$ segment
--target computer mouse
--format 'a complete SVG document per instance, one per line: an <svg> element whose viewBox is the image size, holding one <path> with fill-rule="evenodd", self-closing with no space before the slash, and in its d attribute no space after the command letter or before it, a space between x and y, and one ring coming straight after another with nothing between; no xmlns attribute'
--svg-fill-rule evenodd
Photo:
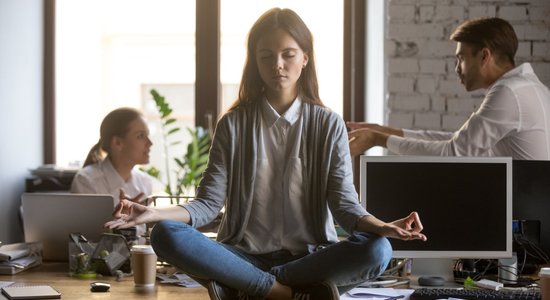
<svg viewBox="0 0 550 300"><path fill-rule="evenodd" d="M420 276L418 279L418 284L422 286L442 286L445 284L445 280L443 277L437 276Z"/></svg>
<svg viewBox="0 0 550 300"><path fill-rule="evenodd" d="M92 293L93 292L106 292L110 289L110 285L109 283L101 282L94 282L90 284Z"/></svg>

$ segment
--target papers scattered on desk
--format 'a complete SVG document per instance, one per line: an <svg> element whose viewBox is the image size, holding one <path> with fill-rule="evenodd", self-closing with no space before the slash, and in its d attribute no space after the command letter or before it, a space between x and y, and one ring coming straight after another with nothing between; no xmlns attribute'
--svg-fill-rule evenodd
<svg viewBox="0 0 550 300"><path fill-rule="evenodd" d="M353 297L354 298L381 298L383 299L391 297L396 297L400 295L393 289L389 288L355 288L348 292L349 296Z"/></svg>
<svg viewBox="0 0 550 300"><path fill-rule="evenodd" d="M38 261L39 257L22 257L24 258L14 259L16 260L7 261L0 263L0 266L12 266L18 268L25 268L33 264L37 261Z"/></svg>
<svg viewBox="0 0 550 300"><path fill-rule="evenodd" d="M39 166L38 168L30 170L31 174L41 178L48 177L58 178L67 177L74 177L76 173L77 173L79 169L77 168L67 168L59 167L55 165L51 164L46 164L48 165Z"/></svg>
<svg viewBox="0 0 550 300"><path fill-rule="evenodd" d="M341 296L341 299L364 299L383 300L404 299L408 299L409 295L415 290L409 289L404 289L382 288L354 288L345 294Z"/></svg>
<svg viewBox="0 0 550 300"><path fill-rule="evenodd" d="M41 254L42 248L42 244L38 242L33 243L22 243L3 245L0 249L0 274L7 275L12 275L41 264L42 262Z"/></svg>
<svg viewBox="0 0 550 300"><path fill-rule="evenodd" d="M175 284L181 286L190 288L194 288L201 287L201 285L197 282L185 274L176 273L171 275L157 273L156 277L160 280L159 283L164 283Z"/></svg>
<svg viewBox="0 0 550 300"><path fill-rule="evenodd" d="M26 256L30 254L31 250L25 243L18 243L14 244L10 244L2 246L0 246L0 262L3 261L8 261L20 258Z"/></svg>
<svg viewBox="0 0 550 300"><path fill-rule="evenodd" d="M367 288L390 288L388 287L396 288L400 286L404 286L409 284L410 281L409 278L403 277L387 276L377 277L376 279L371 281L367 281L359 285L358 287Z"/></svg>

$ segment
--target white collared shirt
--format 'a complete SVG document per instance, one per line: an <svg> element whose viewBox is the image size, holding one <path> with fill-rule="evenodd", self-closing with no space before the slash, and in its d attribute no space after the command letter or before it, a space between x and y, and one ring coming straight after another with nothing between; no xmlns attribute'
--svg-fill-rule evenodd
<svg viewBox="0 0 550 300"><path fill-rule="evenodd" d="M89 165L79 171L73 180L71 188L71 193L102 194L108 194L112 195L115 201L115 206L119 201L119 194L121 188L132 198L143 192L145 196L150 196L154 190L158 192L158 187L155 182L155 190L153 186L156 179L136 168L132 169L130 178L126 181L121 177L112 164L110 160L107 158L99 162Z"/></svg>
<svg viewBox="0 0 550 300"><path fill-rule="evenodd" d="M307 251L307 244L315 242L314 238L303 225L304 216L306 212L304 203L302 169L302 163L299 153L302 131L302 102L298 97L283 115L279 115L264 97L262 101L262 119L258 137L258 156L252 208L249 221L242 240L237 246L249 253L259 254L285 249L295 253L303 253Z"/></svg>
<svg viewBox="0 0 550 300"><path fill-rule="evenodd" d="M109 194L113 196L115 207L120 201L120 189L122 188L129 197L133 198L142 193L147 197L162 190L160 182L153 177L135 167L131 172L130 178L126 181L121 177L112 164L109 158L105 158L104 160L87 166L82 169L76 174L71 186L71 193L90 194ZM139 237L144 234L146 230L146 224L136 225L137 229L136 233Z"/></svg>
<svg viewBox="0 0 550 300"><path fill-rule="evenodd" d="M484 100L478 110L474 112L461 128L455 132L445 132L404 130L404 137L390 136L387 142L387 149L394 153L408 155L470 156L508 156L518 160L550 160L550 90L540 82L529 63L525 63L506 73L500 78L488 89Z"/></svg>

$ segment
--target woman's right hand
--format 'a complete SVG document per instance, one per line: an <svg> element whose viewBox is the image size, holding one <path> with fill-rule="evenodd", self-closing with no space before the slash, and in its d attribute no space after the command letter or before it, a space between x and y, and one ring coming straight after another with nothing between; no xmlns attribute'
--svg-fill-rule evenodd
<svg viewBox="0 0 550 300"><path fill-rule="evenodd" d="M132 227L136 225L157 221L155 217L156 215L156 209L152 207L145 206L136 202L129 200L125 199L121 199L119 203L116 207L113 213L114 219L104 224L104 227L111 229L122 229Z"/></svg>

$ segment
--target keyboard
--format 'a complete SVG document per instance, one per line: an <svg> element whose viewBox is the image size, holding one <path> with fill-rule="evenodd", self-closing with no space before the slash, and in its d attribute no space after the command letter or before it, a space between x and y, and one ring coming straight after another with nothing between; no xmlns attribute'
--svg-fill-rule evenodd
<svg viewBox="0 0 550 300"><path fill-rule="evenodd" d="M497 300L541 300L540 292L536 291L520 291L500 290L498 291L486 289L475 289L469 290L445 288L421 288L415 290L410 296L410 300L429 300L455 298L470 300L478 299Z"/></svg>

